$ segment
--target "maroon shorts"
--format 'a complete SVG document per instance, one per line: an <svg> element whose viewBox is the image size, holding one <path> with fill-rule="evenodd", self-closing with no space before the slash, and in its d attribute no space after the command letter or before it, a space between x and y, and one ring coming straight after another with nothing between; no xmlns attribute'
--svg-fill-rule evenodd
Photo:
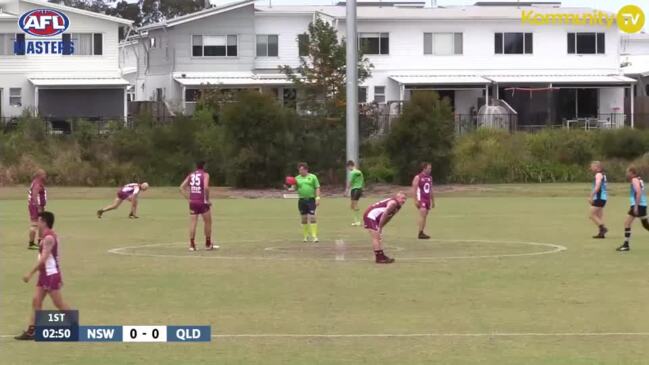
<svg viewBox="0 0 649 365"><path fill-rule="evenodd" d="M40 274L38 279L37 286L42 288L47 291L55 290L59 290L63 284L62 279L60 273L56 273L58 274L48 275Z"/></svg>
<svg viewBox="0 0 649 365"><path fill-rule="evenodd" d="M379 224L377 221L368 217L365 217L363 218L364 222L364 228L369 230L378 231L376 232L380 231Z"/></svg>
<svg viewBox="0 0 649 365"><path fill-rule="evenodd" d="M30 219L32 222L38 221L39 215L39 210L40 212L39 206L30 204L29 203L28 208Z"/></svg>
<svg viewBox="0 0 649 365"><path fill-rule="evenodd" d="M120 190L120 191L117 192L117 198L120 200L124 200L128 199L131 195L132 194L128 192L124 192Z"/></svg>
<svg viewBox="0 0 649 365"><path fill-rule="evenodd" d="M210 209L210 205L206 203L202 202L190 202L189 205L190 214L193 215L201 215L207 213Z"/></svg>
<svg viewBox="0 0 649 365"><path fill-rule="evenodd" d="M422 208L429 210L431 209L431 201L429 200L427 201L419 201L420 206L420 210Z"/></svg>

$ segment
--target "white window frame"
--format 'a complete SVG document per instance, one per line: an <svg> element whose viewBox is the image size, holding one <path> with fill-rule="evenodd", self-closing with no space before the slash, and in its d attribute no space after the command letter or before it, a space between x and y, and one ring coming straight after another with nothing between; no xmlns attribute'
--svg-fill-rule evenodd
<svg viewBox="0 0 649 365"><path fill-rule="evenodd" d="M382 104L386 103L386 89L385 85L377 85L373 87L374 96L373 100L377 103ZM377 89L377 88L381 88L383 89L382 92L379 93ZM381 101L377 100L377 96L380 96L382 100Z"/></svg>
<svg viewBox="0 0 649 365"><path fill-rule="evenodd" d="M517 56L534 55L534 32L507 31L503 31L501 32L494 32L494 39L496 34L501 34L501 46L502 52L498 54L494 48L494 54L500 56ZM506 34L523 34L523 53L506 53L505 48L505 42ZM532 52L526 52L526 34L531 34L532 40Z"/></svg>
<svg viewBox="0 0 649 365"><path fill-rule="evenodd" d="M569 36L569 34L574 34L574 43L573 45L574 49L574 53L566 53L569 55L584 55L591 56L602 55L606 55L606 32L567 32L566 40ZM580 53L578 50L578 36L586 34L589 35L594 35L595 39L595 53ZM599 39L599 34L603 34L604 40L604 52L600 53L599 50L600 47L598 39Z"/></svg>
<svg viewBox="0 0 649 365"><path fill-rule="evenodd" d="M277 34L256 34L255 39L255 51L256 57L265 57L263 58L272 57L279 57L279 35ZM275 55L269 55L269 37L271 37L272 36L277 37L277 54ZM262 55L258 54L259 41L259 37L265 37L266 40L265 45L266 54Z"/></svg>
<svg viewBox="0 0 649 365"><path fill-rule="evenodd" d="M13 88L9 88L9 105L13 107L22 107L22 88L15 88L11 87Z"/></svg>
<svg viewBox="0 0 649 365"><path fill-rule="evenodd" d="M104 34L99 32L75 32L70 34L70 40L72 43L75 51L65 57L74 56L81 56L85 57L92 56L101 57L104 53ZM75 39L78 41L80 34L86 35L90 35L91 40L90 41L90 54L80 54L76 51L80 48L78 48L78 42L75 43ZM102 38L102 54L96 56L94 52L95 42L95 37L94 39L95 34L100 34Z"/></svg>
<svg viewBox="0 0 649 365"><path fill-rule="evenodd" d="M238 58L240 51L240 39L239 34L230 33L228 34L194 34L190 35L190 54L192 58ZM225 43L226 55L220 56L206 56L204 48L205 44L204 37L225 37ZM236 38L236 55L228 55L228 37L232 36ZM198 37L202 37L201 42L202 51L200 56L196 56L193 52L194 44L194 37Z"/></svg>
<svg viewBox="0 0 649 365"><path fill-rule="evenodd" d="M423 43L424 47L423 50L423 54L427 56L456 56L463 55L464 44L463 33L461 32L423 32ZM452 48L452 52L448 54L441 54L435 53L435 35L450 35L452 39L453 44ZM427 39L427 35L430 35L430 53L426 53ZM461 48L458 52L456 40L459 34L461 44Z"/></svg>
<svg viewBox="0 0 649 365"><path fill-rule="evenodd" d="M358 44L359 50L364 51L360 48L361 46L361 39L366 38L375 38L373 37L369 37L369 35L378 35L379 45L379 53L365 53L366 55L371 56L386 56L390 55L390 33L388 32L359 32L358 35ZM387 35L388 43L388 51L387 53L383 53L381 49L381 43L382 35Z"/></svg>

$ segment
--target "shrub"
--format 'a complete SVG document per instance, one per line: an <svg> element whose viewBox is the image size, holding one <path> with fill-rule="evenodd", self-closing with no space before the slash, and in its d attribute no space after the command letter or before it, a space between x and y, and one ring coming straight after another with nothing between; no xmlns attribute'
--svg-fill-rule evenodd
<svg viewBox="0 0 649 365"><path fill-rule="evenodd" d="M393 126L386 140L386 148L394 169L397 173L396 177L397 183L408 184L413 174L419 171L421 162L427 161L432 163L433 173L437 181L446 181L451 171L452 152L455 136L453 111L447 100L441 100L437 92L418 92L413 95L411 100L405 105L403 113Z"/></svg>
<svg viewBox="0 0 649 365"><path fill-rule="evenodd" d="M240 94L238 102L228 104L224 106L222 116L224 139L224 152L227 157L226 166L226 183L238 187L263 187L274 182L281 181L290 162L293 157L294 145L295 115L287 109L283 109L272 97L254 92L248 92Z"/></svg>

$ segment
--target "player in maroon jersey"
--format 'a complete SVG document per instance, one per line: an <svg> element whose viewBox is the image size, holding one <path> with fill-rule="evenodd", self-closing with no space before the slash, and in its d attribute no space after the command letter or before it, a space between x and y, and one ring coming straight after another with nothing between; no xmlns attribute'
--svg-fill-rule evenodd
<svg viewBox="0 0 649 365"><path fill-rule="evenodd" d="M190 251L196 251L195 240L196 229L199 215L203 218L204 225L205 245L207 250L211 250L219 247L212 244L211 239L212 226L211 205L209 198L209 183L210 175L204 170L205 166L205 161L200 161L196 163L196 170L189 174L184 180L180 186L180 190L184 197L189 200L190 222L189 230L190 234Z"/></svg>
<svg viewBox="0 0 649 365"><path fill-rule="evenodd" d="M375 262L381 264L387 264L392 263L396 260L385 255L383 249L382 234L382 230L387 224L400 210L406 200L406 196L403 192L399 192L392 197L382 200L369 206L366 210L363 216L364 224L364 228L367 229L371 237L375 256Z"/></svg>
<svg viewBox="0 0 649 365"><path fill-rule="evenodd" d="M415 176L412 182L413 197L415 198L415 205L419 213L418 224L419 229L418 238L421 239L430 239L430 236L424 233L427 217L430 209L434 208L435 204L432 187L432 183L433 183L431 174L432 166L430 162L422 163L422 169L420 173Z"/></svg>
<svg viewBox="0 0 649 365"><path fill-rule="evenodd" d="M45 185L45 181L47 176L45 171L43 169L39 169L35 172L28 194L28 210L30 219L29 240L28 249L38 249L39 245L35 242L38 223L38 214L43 211L47 202L47 194Z"/></svg>
<svg viewBox="0 0 649 365"><path fill-rule="evenodd" d="M117 193L113 203L97 211L97 217L102 218L103 214L108 211L116 209L121 205L124 200L127 200L131 202L131 209L129 214L129 218L134 219L140 218L136 215L137 211L138 198L141 191L145 191L149 188L149 184L146 182L141 183L130 183L125 185L119 189Z"/></svg>
<svg viewBox="0 0 649 365"><path fill-rule="evenodd" d="M59 242L56 234L53 230L54 220L54 214L50 212L45 211L38 213L38 228L41 239L37 263L28 273L23 276L23 282L28 283L35 273L38 272L38 280L32 302L32 310L30 316L28 329L20 335L14 338L18 340L33 340L35 329L35 312L42 309L44 299L48 294L56 308L60 310L69 310L69 306L63 301L61 290L63 284L59 260Z"/></svg>

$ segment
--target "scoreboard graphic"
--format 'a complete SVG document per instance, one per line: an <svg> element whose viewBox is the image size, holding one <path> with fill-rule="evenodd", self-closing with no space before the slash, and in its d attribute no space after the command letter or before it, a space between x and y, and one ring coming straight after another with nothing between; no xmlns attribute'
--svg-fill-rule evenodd
<svg viewBox="0 0 649 365"><path fill-rule="evenodd" d="M35 341L40 342L139 342L143 343L152 342L211 342L211 327L204 325L105 325L80 326L79 321L79 312L75 310L65 311L55 311L44 310L36 312L35 331Z"/></svg>

